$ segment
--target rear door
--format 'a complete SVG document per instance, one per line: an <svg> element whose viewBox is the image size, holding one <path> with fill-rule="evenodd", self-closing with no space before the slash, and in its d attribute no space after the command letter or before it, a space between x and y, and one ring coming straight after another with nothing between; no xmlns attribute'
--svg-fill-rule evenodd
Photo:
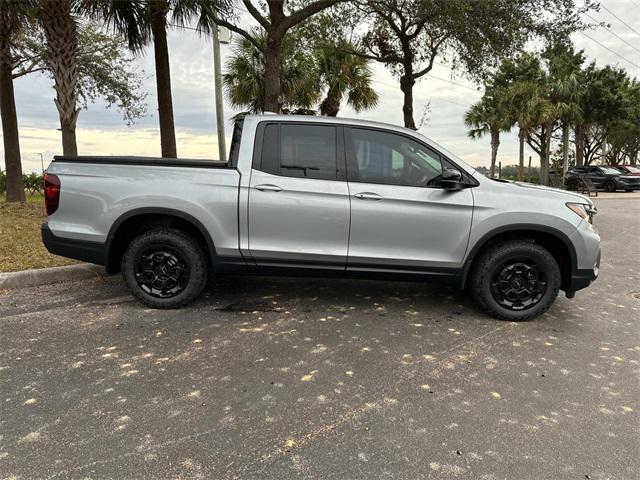
<svg viewBox="0 0 640 480"><path fill-rule="evenodd" d="M453 192L439 187L439 179L444 167L454 167L436 151L406 135L390 131L355 127L345 129L349 189L351 193L351 227L347 270L413 272L436 274L453 274L461 265L467 246L472 221L473 199L471 188Z"/></svg>
<svg viewBox="0 0 640 480"><path fill-rule="evenodd" d="M257 131L253 167L251 173L249 193L248 224L249 250L256 264L263 266L287 266L313 268L345 269L348 243L350 210L341 127L329 124L315 123L262 122Z"/></svg>

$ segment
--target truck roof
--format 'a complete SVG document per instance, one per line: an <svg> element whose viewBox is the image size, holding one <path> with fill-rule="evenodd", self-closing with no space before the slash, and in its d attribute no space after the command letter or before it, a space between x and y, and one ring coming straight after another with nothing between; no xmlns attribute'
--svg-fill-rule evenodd
<svg viewBox="0 0 640 480"><path fill-rule="evenodd" d="M309 115L283 115L270 113L247 115L243 118L255 118L261 120L284 121L290 121L316 123L343 124L347 125L368 126L395 130L415 134L416 132L408 128L396 125L380 122L352 118L340 117L333 117Z"/></svg>

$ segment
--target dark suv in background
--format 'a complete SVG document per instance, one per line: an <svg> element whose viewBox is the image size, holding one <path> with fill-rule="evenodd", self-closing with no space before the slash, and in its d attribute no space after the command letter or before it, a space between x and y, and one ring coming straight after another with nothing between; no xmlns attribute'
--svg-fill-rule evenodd
<svg viewBox="0 0 640 480"><path fill-rule="evenodd" d="M606 166L588 166L584 167L574 167L570 169L565 177L565 186L570 190L575 190L579 189L582 175L586 175L591 181L596 189L600 189L609 192L614 192L618 190L623 190L630 192L636 189L640 189L640 177L624 174L615 168Z"/></svg>

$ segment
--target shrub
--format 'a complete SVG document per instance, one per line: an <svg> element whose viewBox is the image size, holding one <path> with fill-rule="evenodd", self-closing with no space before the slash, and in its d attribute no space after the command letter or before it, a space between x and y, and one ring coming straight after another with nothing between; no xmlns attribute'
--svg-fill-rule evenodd
<svg viewBox="0 0 640 480"><path fill-rule="evenodd" d="M23 180L26 193L30 195L40 194L44 194L44 177L42 174L32 173L30 174L23 174ZM6 171L0 170L0 195L6 194Z"/></svg>
<svg viewBox="0 0 640 480"><path fill-rule="evenodd" d="M28 175L23 175L23 180L26 192L31 195L38 194L44 194L44 178L42 174L32 173Z"/></svg>

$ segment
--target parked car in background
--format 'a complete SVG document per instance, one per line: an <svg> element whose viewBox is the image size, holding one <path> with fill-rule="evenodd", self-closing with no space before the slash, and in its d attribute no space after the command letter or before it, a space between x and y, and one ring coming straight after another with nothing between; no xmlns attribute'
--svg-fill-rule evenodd
<svg viewBox="0 0 640 480"><path fill-rule="evenodd" d="M630 192L636 189L640 189L640 176L627 175L613 167L605 166L588 166L584 167L574 167L570 168L565 177L564 183L568 190L579 190L581 183L581 175L586 175L591 181L596 189L600 189L609 192L614 192L618 190L623 190Z"/></svg>
<svg viewBox="0 0 640 480"><path fill-rule="evenodd" d="M638 166L630 165L616 165L615 168L620 171L623 175L640 176L640 169Z"/></svg>
<svg viewBox="0 0 640 480"><path fill-rule="evenodd" d="M211 273L232 272L292 275L319 275L428 280L469 289L480 307L497 318L523 321L540 315L550 307L561 289L570 298L598 277L600 258L600 238L592 223L596 210L590 198L561 190L489 179L448 151L414 131L390 125L341 118L263 115L248 116L235 124L228 163L166 158L100 157L56 157L48 169L46 180L47 224L42 225L43 242L52 253L105 265L111 273L121 270L132 293L145 304L157 308L177 308L195 299L203 290Z"/></svg>

